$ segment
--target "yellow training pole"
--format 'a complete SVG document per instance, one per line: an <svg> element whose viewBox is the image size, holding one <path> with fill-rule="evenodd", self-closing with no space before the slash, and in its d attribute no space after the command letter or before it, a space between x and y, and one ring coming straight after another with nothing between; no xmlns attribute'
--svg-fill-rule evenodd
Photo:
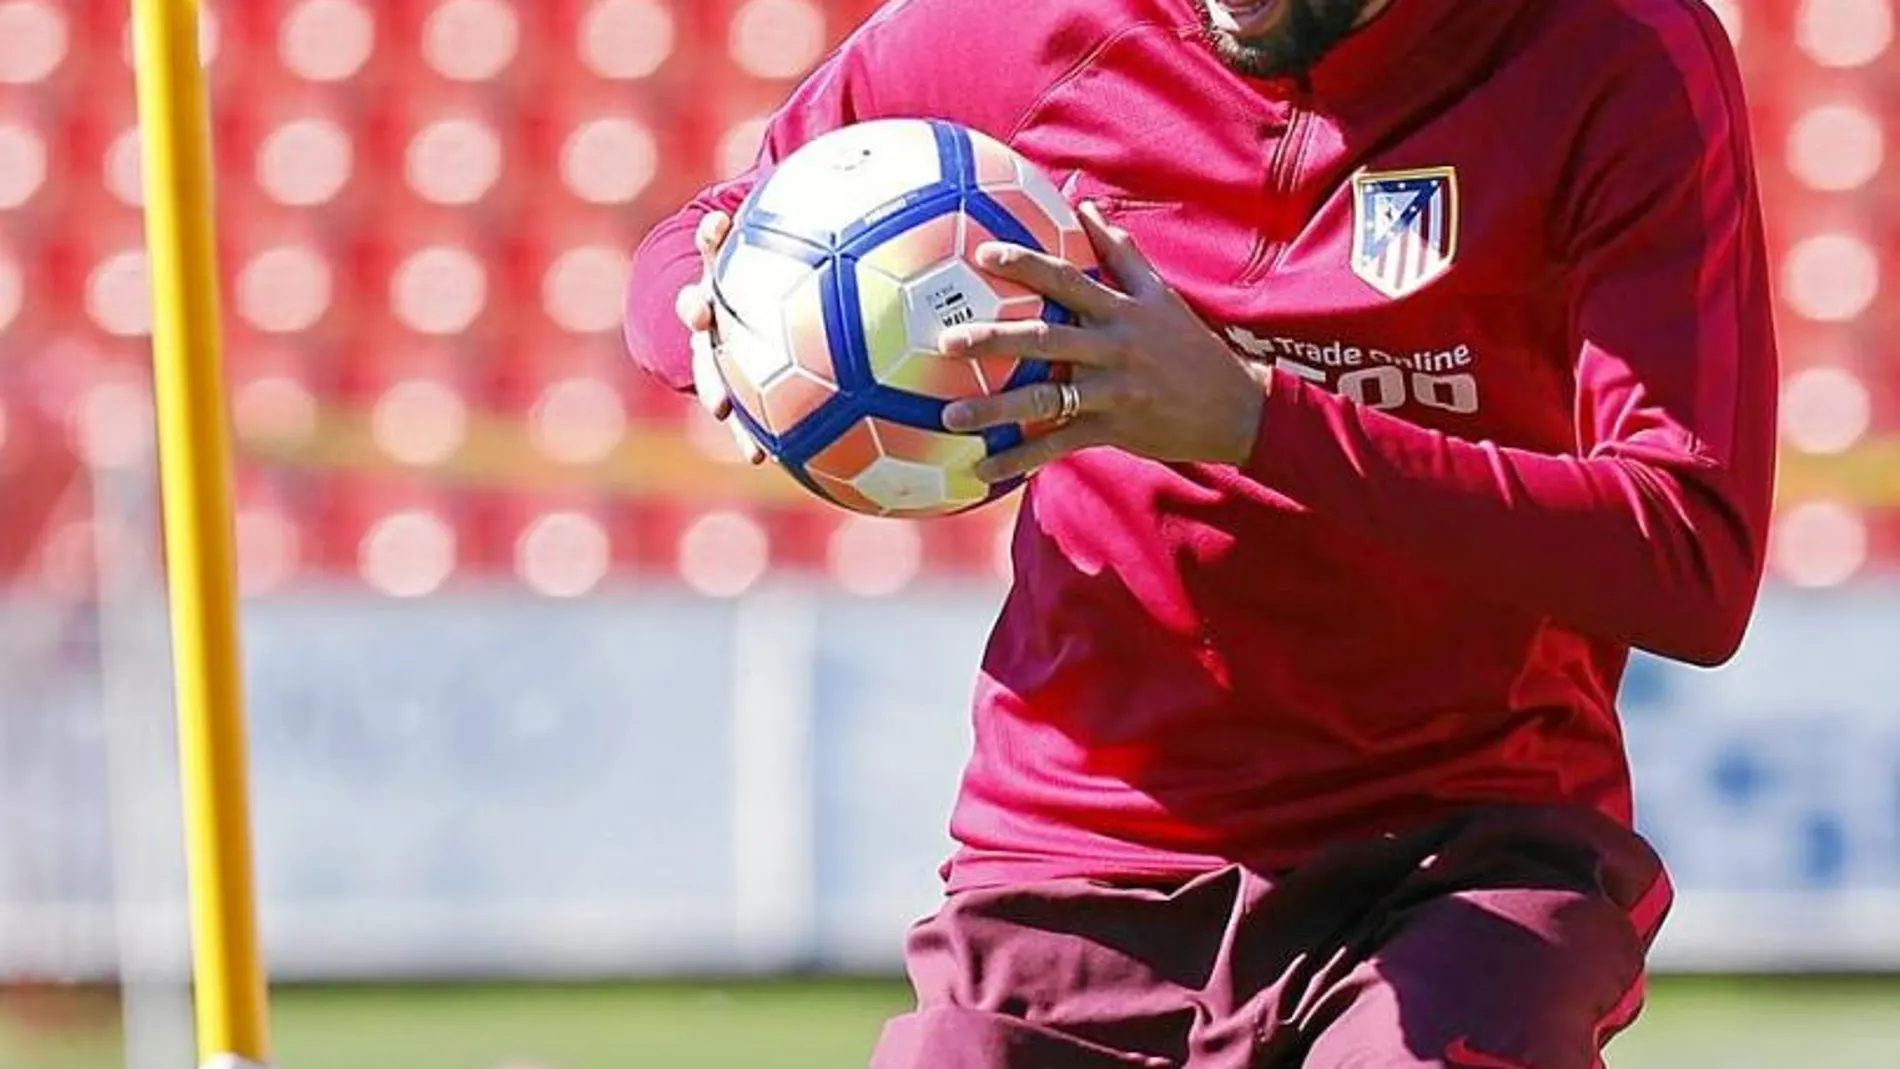
<svg viewBox="0 0 1900 1069"><path fill-rule="evenodd" d="M256 929L240 650L238 637L228 433L220 354L220 318L207 101L197 42L200 0L133 0L136 66L143 146L146 233L153 288L154 376L188 858L198 1047L203 1065L237 1069L267 1062L266 989Z"/></svg>

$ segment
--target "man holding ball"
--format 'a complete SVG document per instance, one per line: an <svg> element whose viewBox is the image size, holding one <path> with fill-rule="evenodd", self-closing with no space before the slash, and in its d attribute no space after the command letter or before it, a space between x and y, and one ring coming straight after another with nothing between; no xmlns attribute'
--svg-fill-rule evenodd
<svg viewBox="0 0 1900 1069"><path fill-rule="evenodd" d="M1106 272L1101 282L1041 253L1001 245L980 251L983 267L1071 308L1076 325L967 323L944 336L944 360L1021 353L1069 366L1071 379L949 406L949 430L1053 421L1055 428L988 462L987 480L1033 472L1015 538L1015 581L987 650L974 699L975 746L956 807L945 903L907 945L918 1008L888 1025L872 1062L879 1069L1359 1069L1589 1069L1641 1006L1645 954L1672 897L1659 860L1637 834L1615 697L1631 649L1713 666L1737 649L1760 583L1773 477L1776 365L1761 226L1741 87L1722 27L1697 0L897 0L861 28L774 116L757 170L705 193L651 236L636 259L628 333L637 360L724 417L703 277L737 206L765 169L822 133L872 118L929 116L999 138L1051 175L1077 203Z"/></svg>

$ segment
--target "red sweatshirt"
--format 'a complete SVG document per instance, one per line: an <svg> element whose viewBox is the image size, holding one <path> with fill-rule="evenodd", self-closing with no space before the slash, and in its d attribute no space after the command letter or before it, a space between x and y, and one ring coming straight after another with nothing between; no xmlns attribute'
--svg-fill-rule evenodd
<svg viewBox="0 0 1900 1069"><path fill-rule="evenodd" d="M1196 0L907 0L875 17L798 90L772 123L761 167L838 125L884 116L944 117L1003 139L1130 231L1174 286L1241 354L1276 365L1255 455L1242 466L1167 465L1096 449L1044 470L1030 486L1015 540L1015 580L986 654L975 698L975 745L951 827L963 848L945 870L952 888L1053 876L1189 874L1232 859L1267 868L1293 864L1330 841L1407 829L1477 802L1571 802L1631 821L1631 792L1614 699L1631 646L1706 666L1727 659L1740 641L1760 580L1774 464L1776 365L1761 227L1740 83L1721 27L1696 0L1400 0L1331 55L1304 86L1246 79L1225 69L1200 40ZM687 343L671 306L697 272L690 231L703 211L736 208L758 171L706 193L650 237L637 258L628 324L634 356L675 387L689 384Z"/></svg>

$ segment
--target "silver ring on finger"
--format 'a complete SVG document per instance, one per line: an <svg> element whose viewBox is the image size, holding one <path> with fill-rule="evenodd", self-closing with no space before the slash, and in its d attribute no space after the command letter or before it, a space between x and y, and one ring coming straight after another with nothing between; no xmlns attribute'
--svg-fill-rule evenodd
<svg viewBox="0 0 1900 1069"><path fill-rule="evenodd" d="M1058 392L1058 410L1053 421L1059 425L1065 425L1074 421L1080 414L1082 400L1079 389L1074 382L1064 382L1056 383Z"/></svg>

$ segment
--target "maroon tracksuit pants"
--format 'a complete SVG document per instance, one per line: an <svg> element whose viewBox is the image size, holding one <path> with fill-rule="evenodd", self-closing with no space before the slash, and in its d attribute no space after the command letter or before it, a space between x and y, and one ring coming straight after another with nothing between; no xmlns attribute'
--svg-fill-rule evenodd
<svg viewBox="0 0 1900 1069"><path fill-rule="evenodd" d="M1264 874L1235 865L1183 881L1134 883L1078 879L960 892L910 934L907 961L919 1008L887 1025L872 1061L877 1069L1594 1069L1607 1039L1634 1019L1642 1003L1644 956L1672 896L1658 858L1637 835L1593 813L1564 809L1480 809L1420 833L1337 847L1291 872Z"/></svg>

